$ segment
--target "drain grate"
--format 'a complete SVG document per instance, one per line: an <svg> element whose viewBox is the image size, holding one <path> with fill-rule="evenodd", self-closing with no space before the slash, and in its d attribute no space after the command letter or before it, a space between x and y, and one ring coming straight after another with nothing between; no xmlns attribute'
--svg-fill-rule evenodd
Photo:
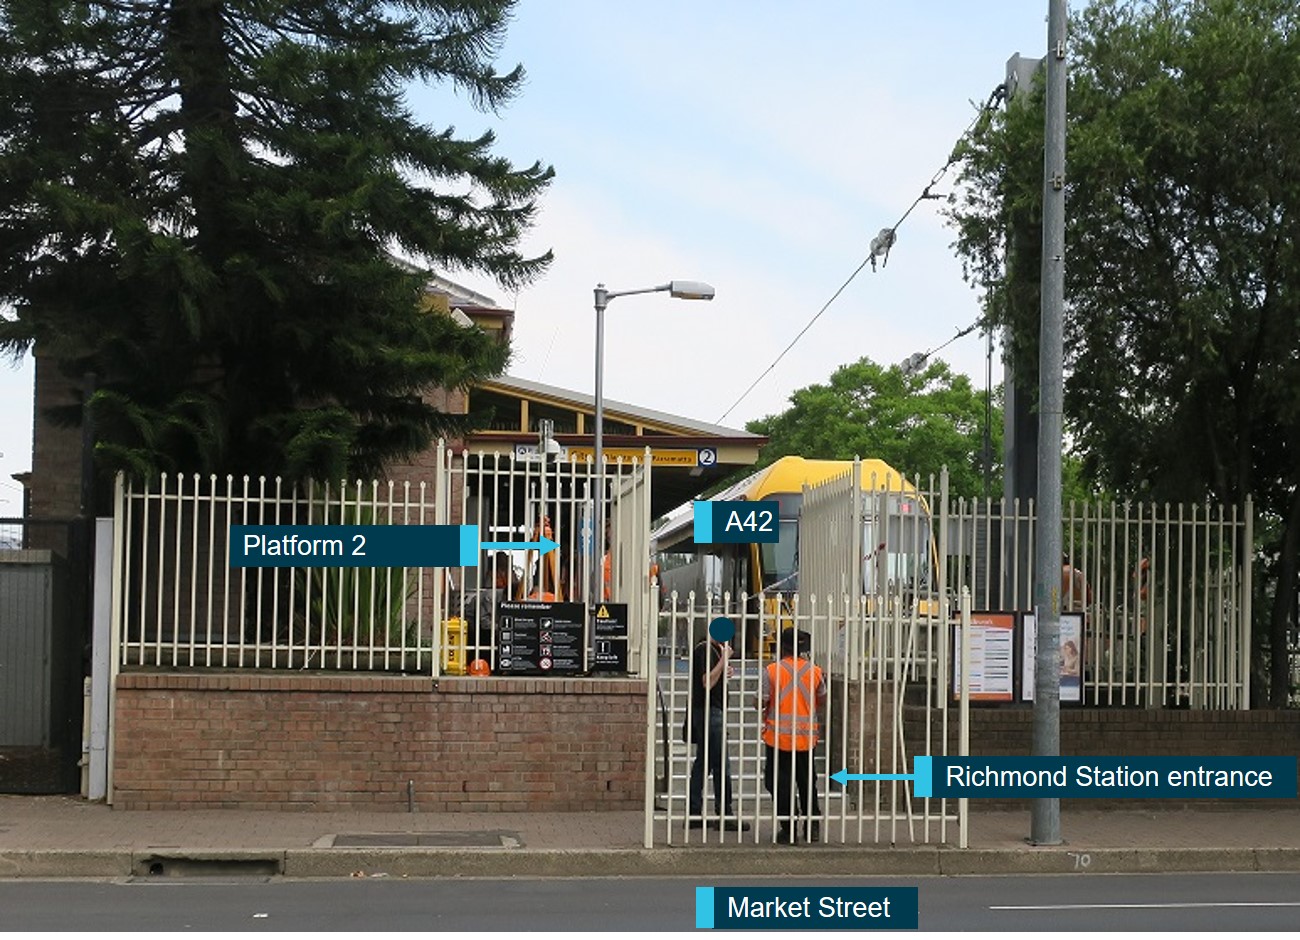
<svg viewBox="0 0 1300 940"><path fill-rule="evenodd" d="M264 878L281 874L283 869L282 859L274 857L261 857L251 854L220 856L149 854L133 859L132 874L136 877L148 876L152 878L215 877Z"/></svg>
<svg viewBox="0 0 1300 940"><path fill-rule="evenodd" d="M524 844L518 832L498 830L482 831L432 831L413 833L346 833L334 835L329 845L333 847L371 848L399 848L403 847L448 848L518 848Z"/></svg>

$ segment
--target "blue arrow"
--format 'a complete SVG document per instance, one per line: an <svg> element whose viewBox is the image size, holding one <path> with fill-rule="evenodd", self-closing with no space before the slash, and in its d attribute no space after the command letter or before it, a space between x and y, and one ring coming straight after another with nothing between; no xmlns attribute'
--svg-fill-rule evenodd
<svg viewBox="0 0 1300 940"><path fill-rule="evenodd" d="M914 774L880 774L848 773L846 769L831 775L832 780L843 785L850 781L858 780L867 781L904 781L917 779Z"/></svg>
<svg viewBox="0 0 1300 940"><path fill-rule="evenodd" d="M537 549L544 555L558 548L559 543L543 536L538 542L487 542L481 543L480 548L484 550L492 549L511 550L530 550Z"/></svg>
<svg viewBox="0 0 1300 940"><path fill-rule="evenodd" d="M916 797L928 797L932 795L932 758L928 756L916 756L914 760L914 774L871 774L849 773L844 769L830 775L830 779L843 786L852 781L913 781Z"/></svg>

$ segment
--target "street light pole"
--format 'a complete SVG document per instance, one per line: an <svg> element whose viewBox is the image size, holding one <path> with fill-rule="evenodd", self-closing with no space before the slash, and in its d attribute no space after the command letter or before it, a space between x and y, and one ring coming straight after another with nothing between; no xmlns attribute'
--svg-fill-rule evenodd
<svg viewBox="0 0 1300 940"><path fill-rule="evenodd" d="M603 430L603 372L604 316L610 295L602 282L594 290L596 319L595 346L593 457L597 484L593 497L595 512L591 537L591 550L594 561L591 565L590 599L593 605L603 599L604 509Z"/></svg>
<svg viewBox="0 0 1300 940"><path fill-rule="evenodd" d="M598 283L594 290L594 301L596 316L594 410L594 440L593 453L596 487L593 497L595 505L595 515L592 542L591 579L590 595L594 604L603 599L603 560L605 552L605 488L603 438L603 384L604 314L609 301L617 297L667 291L673 298L693 300L712 300L715 294L714 288L703 282L676 280L659 286L625 291L608 291L603 283Z"/></svg>

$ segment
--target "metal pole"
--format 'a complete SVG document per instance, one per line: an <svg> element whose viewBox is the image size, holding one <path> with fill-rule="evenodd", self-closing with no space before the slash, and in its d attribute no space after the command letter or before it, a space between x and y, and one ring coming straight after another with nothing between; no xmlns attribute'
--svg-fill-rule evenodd
<svg viewBox="0 0 1300 940"><path fill-rule="evenodd" d="M1244 533L1238 558L1243 570L1240 609L1238 613L1238 622L1241 626L1240 668L1241 696L1239 707L1243 709L1251 709L1251 678L1250 659L1252 647L1253 564L1254 545L1253 540L1253 499L1247 494L1244 507Z"/></svg>
<svg viewBox="0 0 1300 940"><path fill-rule="evenodd" d="M1004 438L1003 509L998 536L1003 548L996 574L1005 604L1015 609L1032 607L1030 520L1016 514L1008 518L1006 512L1018 506L1030 506L1037 497L1037 467L1038 435L1037 419L1032 410L1034 390L1029 385L1028 369L1017 369L1008 330L1003 346L1004 388ZM1024 107L1035 76L1044 66L1044 60L1023 57L1016 53L1007 60L1005 74L1006 108ZM1030 233L1013 226L1008 229L1005 249L1008 259L1021 252L1027 252Z"/></svg>
<svg viewBox="0 0 1300 940"><path fill-rule="evenodd" d="M538 419L540 485L539 510L537 524L537 537L552 537L547 533L548 505L547 475L549 464L549 445L552 439L553 423L550 419ZM541 597L546 591L546 574L549 562L545 554L538 553L538 580L537 589ZM557 579L551 586L551 591L559 600L564 600L559 594L558 574ZM552 527L551 534L558 532L558 518Z"/></svg>
<svg viewBox="0 0 1300 940"><path fill-rule="evenodd" d="M1062 565L1061 542L1061 463L1063 387L1063 349L1062 328L1064 297L1066 84L1066 0L1049 0L1045 133L1042 278L1041 289L1038 484L1039 489L1034 598L1036 614L1035 695L1033 715L1033 755L1058 757L1060 750L1059 664L1060 588ZM1033 801L1030 842L1040 845L1054 845L1062 843L1059 799L1040 799Z"/></svg>
<svg viewBox="0 0 1300 940"><path fill-rule="evenodd" d="M970 694L969 683L970 679L971 607L971 596L968 588L963 588L960 600L960 617L961 631L960 654L959 729L959 756L967 758L970 754ZM960 798L958 802L959 848L968 848L968 799Z"/></svg>
<svg viewBox="0 0 1300 940"><path fill-rule="evenodd" d="M112 564L108 686L108 702L105 780L105 800L110 807L114 802L114 784L116 701L116 683L122 658L123 627L124 583L125 578L127 526L125 486L125 475L120 470L116 476L114 486L113 560Z"/></svg>
<svg viewBox="0 0 1300 940"><path fill-rule="evenodd" d="M603 450L603 367L604 315L610 295L602 282L594 290L596 321L594 415L594 437L593 446L595 489L593 496L595 511L591 545L592 557L591 604L598 604L603 598L603 570L605 513L604 498L605 494Z"/></svg>
<svg viewBox="0 0 1300 940"><path fill-rule="evenodd" d="M609 300L625 296L661 292L668 292L678 299L709 300L715 295L711 285L693 281L671 281L654 287L614 292L608 291L603 283L598 283L594 291L596 320L594 421L595 419L593 456L595 462L594 475L597 485L595 496L595 529L592 542L592 601L596 604L604 600L603 563L605 552L605 475L603 448L603 375L604 313Z"/></svg>

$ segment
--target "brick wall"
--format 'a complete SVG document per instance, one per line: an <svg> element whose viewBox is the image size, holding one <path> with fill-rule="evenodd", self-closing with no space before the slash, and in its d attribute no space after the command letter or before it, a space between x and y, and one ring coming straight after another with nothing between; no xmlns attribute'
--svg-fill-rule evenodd
<svg viewBox="0 0 1300 940"><path fill-rule="evenodd" d="M431 510L438 479L437 452L436 440L429 447L402 460L393 461L385 469L386 478L401 481L410 481L412 500L418 500L420 482L427 484L428 499ZM426 391L422 396L425 403L446 414L461 415L466 413L468 406L468 395L462 390L431 389ZM452 517L458 516L460 509L460 493L459 489L451 494ZM449 451L457 452L464 446L461 440L449 440L448 445ZM457 517L448 521L454 524L458 522Z"/></svg>
<svg viewBox="0 0 1300 940"><path fill-rule="evenodd" d="M897 743L891 730L895 716L895 698L899 691L895 682L848 682L847 694L832 702L830 709L831 732L828 743L832 770L853 768L856 773L894 773L895 760L901 767L905 762L901 753L895 755L893 751ZM878 710L883 737L877 742L876 729ZM840 692L842 687L837 683L832 690L833 695ZM847 735L842 740L840 727L847 727ZM877 743L880 754L877 762Z"/></svg>
<svg viewBox="0 0 1300 940"><path fill-rule="evenodd" d="M1064 708L1061 712L1061 754L1071 756L1271 756L1300 754L1300 710L1207 711L1105 708ZM1017 756L1031 753L1032 709L972 708L971 713L971 754L979 756ZM1203 805L1206 800L1156 799L1143 801L1091 799L1064 801L1097 809L1112 805ZM922 741L922 712L909 709L906 720L908 741ZM958 728L955 710L950 716L950 749L956 754ZM979 806L1028 805L1028 801L980 800ZM1252 805L1279 803L1293 805L1293 801L1250 801Z"/></svg>
<svg viewBox="0 0 1300 940"><path fill-rule="evenodd" d="M897 711L897 699L902 691L894 681L848 682L846 694L840 694L843 686L833 682L831 691L832 703L829 709L830 731L827 743L830 772L845 769L857 773L904 773L910 771L910 757L916 746L911 740L899 741L893 730ZM909 792L907 786L885 783L877 790L877 784L865 782L847 784L851 805L860 805L887 817L891 812L906 813ZM878 713L881 736L876 735Z"/></svg>
<svg viewBox="0 0 1300 940"><path fill-rule="evenodd" d="M643 806L646 686L639 680L441 679L435 689L431 678L164 673L122 673L117 680L113 803L120 808L266 808L407 810L407 780L414 782L415 807L423 811L626 810Z"/></svg>
<svg viewBox="0 0 1300 940"><path fill-rule="evenodd" d="M32 469L27 481L27 514L37 519L70 518L79 514L81 498L80 487L82 436L81 426L61 426L49 417L49 408L81 404L80 385L64 376L55 361L37 349L35 355ZM31 525L27 531L26 548L51 549L67 557L71 547L66 527L51 525Z"/></svg>

